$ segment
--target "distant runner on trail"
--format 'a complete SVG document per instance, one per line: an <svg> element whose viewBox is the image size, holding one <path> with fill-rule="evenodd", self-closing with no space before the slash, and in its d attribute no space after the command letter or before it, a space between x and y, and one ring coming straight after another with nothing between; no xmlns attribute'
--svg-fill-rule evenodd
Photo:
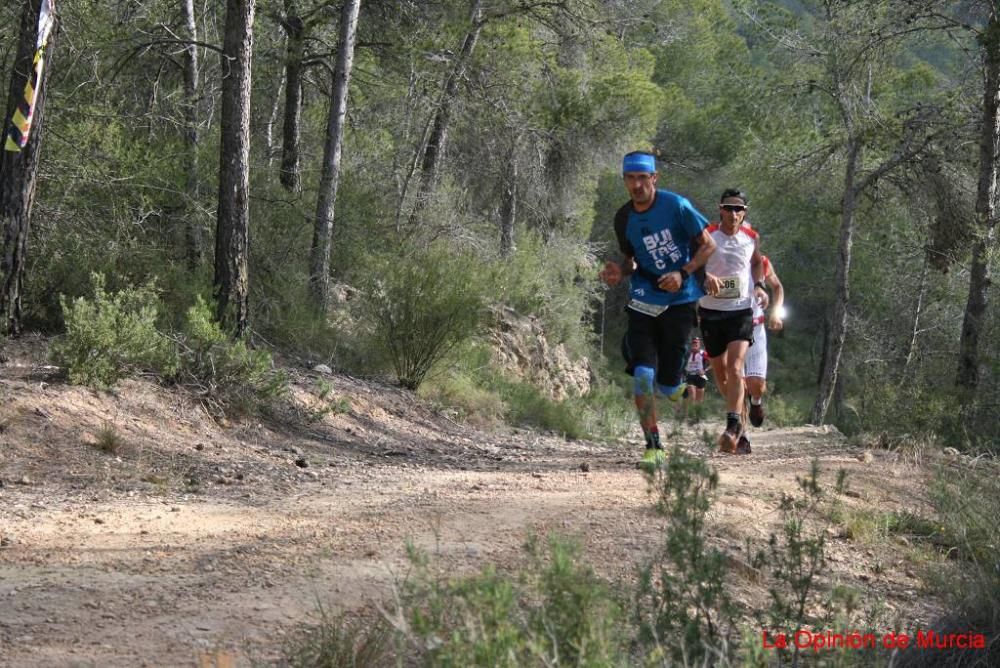
<svg viewBox="0 0 1000 668"><path fill-rule="evenodd" d="M688 340L696 317L696 302L705 293L692 274L704 266L716 247L706 231L707 221L685 197L656 187L658 177L654 155L644 152L633 152L624 156L622 170L624 183L631 200L619 209L614 218L614 230L624 262L608 261L599 276L610 286L617 285L625 275L630 276L629 300L626 307L628 326L623 345L627 366L634 378L634 396L646 447L639 467L651 472L665 460L656 420L655 391L675 401L680 400L685 388L683 377Z"/></svg>
<svg viewBox="0 0 1000 668"><path fill-rule="evenodd" d="M750 423L755 427L760 427L763 423L765 416L763 397L767 390L766 382L768 362L767 339L766 329L779 332L783 327L783 307L784 297L783 286L767 256L762 256L764 271L764 283L773 291L768 316L759 304L755 303L753 311L753 344L746 354L744 374L750 402L748 414Z"/></svg>
<svg viewBox="0 0 1000 668"><path fill-rule="evenodd" d="M704 390L707 384L707 371L710 363L707 353L701 348L701 340L696 337L691 341L685 368L687 389L683 417L687 418L689 406L693 404L700 404L704 398Z"/></svg>
<svg viewBox="0 0 1000 668"><path fill-rule="evenodd" d="M718 249L707 261L705 287L707 294L699 300L700 326L717 385L726 402L726 427L719 439L720 450L727 453L750 454L749 440L744 436L741 416L744 399L744 357L753 340L753 304L758 301L766 309L768 297L763 281L763 269L757 232L743 225L748 203L746 195L739 190L729 189L722 193L719 206L720 222L709 227L708 231Z"/></svg>

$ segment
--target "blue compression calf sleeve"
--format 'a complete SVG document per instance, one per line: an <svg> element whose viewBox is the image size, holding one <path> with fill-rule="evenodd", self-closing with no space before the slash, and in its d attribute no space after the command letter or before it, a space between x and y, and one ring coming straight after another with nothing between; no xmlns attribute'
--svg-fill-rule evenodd
<svg viewBox="0 0 1000 668"><path fill-rule="evenodd" d="M675 395L677 391L681 388L681 385L674 386L670 386L662 384L657 384L657 388L661 394L667 397L671 397Z"/></svg>
<svg viewBox="0 0 1000 668"><path fill-rule="evenodd" d="M653 395L655 383L655 370L647 366L637 366L634 371L634 390L636 396Z"/></svg>

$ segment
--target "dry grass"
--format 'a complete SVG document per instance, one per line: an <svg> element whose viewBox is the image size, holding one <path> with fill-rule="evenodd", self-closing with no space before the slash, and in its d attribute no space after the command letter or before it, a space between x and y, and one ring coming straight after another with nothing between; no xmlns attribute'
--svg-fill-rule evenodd
<svg viewBox="0 0 1000 668"><path fill-rule="evenodd" d="M121 433L113 422L109 421L104 421L94 436L93 445L98 449L108 454L115 455L121 454L125 448L127 444Z"/></svg>

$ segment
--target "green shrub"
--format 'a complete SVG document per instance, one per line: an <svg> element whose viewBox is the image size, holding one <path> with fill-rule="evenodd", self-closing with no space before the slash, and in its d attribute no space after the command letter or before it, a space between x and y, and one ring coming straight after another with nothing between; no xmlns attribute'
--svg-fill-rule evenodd
<svg viewBox="0 0 1000 668"><path fill-rule="evenodd" d="M781 536L771 534L767 551L758 555L759 566L767 566L775 580L769 588L771 599L770 628L796 630L817 621L806 617L819 595L818 580L826 565L826 537L823 528L815 525L818 507L824 496L819 480L818 461L812 460L809 477L797 478L802 494L798 497L783 493L780 504L782 523Z"/></svg>
<svg viewBox="0 0 1000 668"><path fill-rule="evenodd" d="M433 366L446 355L481 329L485 321L488 296L492 290L493 273L478 257L457 251L441 243L420 250L408 258L386 257L374 258L366 269L360 304L363 320L371 329L371 339L376 356L388 357L399 384L410 389L417 389Z"/></svg>
<svg viewBox="0 0 1000 668"><path fill-rule="evenodd" d="M839 512L834 501L820 484L820 469L817 461L813 459L808 476L797 478L800 495L782 494L779 508L782 522L780 534L771 534L767 547L758 552L751 564L770 577L768 588L771 603L766 610L757 610L759 628L790 635L802 629L854 629L862 633L878 633L879 628L885 628L884 612L877 601L871 609L863 610L860 592L846 585L827 586L822 580L826 570L826 536L831 518ZM824 665L836 668L860 665L883 665L885 654L881 646L858 648L837 647L824 650ZM770 649L775 654L770 658L779 665L811 665L810 660L816 655L807 654L793 642L787 647ZM847 473L842 469L838 472L835 488L838 494L846 493L847 487ZM916 520L904 519L904 523L915 525Z"/></svg>
<svg viewBox="0 0 1000 668"><path fill-rule="evenodd" d="M668 522L664 544L654 561L640 571L635 612L640 644L652 648L652 655L660 655L681 665L697 664L710 652L721 646L728 646L733 630L733 606L724 588L725 557L719 550L708 548L705 534L707 514L718 484L718 474L702 459L687 455L675 445L665 465L653 478L657 501L657 510Z"/></svg>
<svg viewBox="0 0 1000 668"><path fill-rule="evenodd" d="M474 425L487 426L494 425L502 421L507 413L507 406L499 392L462 370L452 369L447 372L430 379L421 386L421 395L434 403L451 408L456 412L458 417Z"/></svg>
<svg viewBox="0 0 1000 668"><path fill-rule="evenodd" d="M997 406L995 396L986 390L974 396L963 396L961 391L942 392L939 384L912 382L901 384L876 379L863 386L855 400L847 405L850 411L837 422L845 433L869 432L885 432L910 435L915 440L938 441L964 450L981 449L996 452L1000 441L997 435Z"/></svg>
<svg viewBox="0 0 1000 668"><path fill-rule="evenodd" d="M997 609L1000 613L1000 481L996 463L989 462L981 469L955 469L950 467L940 472L932 489L932 500L937 511L941 530L946 533L948 544L957 547L957 553L952 555L972 562L976 568L970 574L979 579L986 589L992 589L998 595Z"/></svg>
<svg viewBox="0 0 1000 668"><path fill-rule="evenodd" d="M941 633L982 633L986 638L986 649L942 651L912 648L902 656L900 664L916 668L948 665L956 668L1000 665L1000 645L996 640L1000 633L1000 479L995 461L985 461L976 468L948 468L940 473L932 491L932 500L937 511L940 531L947 537L949 557L955 560L953 568L940 569L935 584L947 603L945 613L925 628Z"/></svg>
<svg viewBox="0 0 1000 668"><path fill-rule="evenodd" d="M381 618L373 621L344 615L332 616L320 607L320 622L301 631L285 643L282 660L278 665L290 668L379 668L390 664L394 649L392 642L392 630Z"/></svg>
<svg viewBox="0 0 1000 668"><path fill-rule="evenodd" d="M545 396L539 389L527 382L498 381L502 386L501 395L508 407L507 417L513 423L530 426L564 435L569 438L580 439L588 436L585 426L579 418L581 401L577 399L569 399L560 402Z"/></svg>
<svg viewBox="0 0 1000 668"><path fill-rule="evenodd" d="M589 317L602 288L597 279L596 261L590 248L584 243L565 235L553 233L546 238L538 232L528 230L518 238L518 250L501 269L497 282L499 300L520 313L534 315L540 319L551 344L565 343L572 355L591 355L591 344L594 338Z"/></svg>
<svg viewBox="0 0 1000 668"><path fill-rule="evenodd" d="M305 409L303 413L306 423L313 423L321 421L327 416L345 414L351 412L351 401L347 396L333 397L333 384L318 378L314 392L320 403L315 407Z"/></svg>
<svg viewBox="0 0 1000 668"><path fill-rule="evenodd" d="M109 421L105 421L97 431L94 441L94 446L105 453L114 455L120 453L126 445L124 438L114 424Z"/></svg>
<svg viewBox="0 0 1000 668"><path fill-rule="evenodd" d="M231 339L214 320L211 309L204 299L198 297L188 311L183 335L178 338L179 362L178 380L183 384L195 388L206 400L218 404L220 408L230 408L245 412L255 412L273 400L285 395L288 386L285 374L273 368L271 356L267 351L250 349L244 341Z"/></svg>
<svg viewBox="0 0 1000 668"><path fill-rule="evenodd" d="M404 610L414 644L425 666L507 666L514 667L538 665L612 666L626 664L625 650L628 636L621 624L621 608L606 586L580 558L578 545L566 539L550 537L547 551L541 551L538 540L530 539L526 547L530 558L525 569L515 576L505 575L488 566L476 575L460 578L448 578L433 569L425 555L411 549L416 576L407 583L403 599Z"/></svg>
<svg viewBox="0 0 1000 668"><path fill-rule="evenodd" d="M490 344L478 339L467 345L461 346L439 364L440 372L435 371L421 389L423 396L439 404L453 408L462 419L474 424L491 425L501 421L516 425L528 426L565 435L570 438L596 438L617 439L635 424L635 414L631 399L609 374L599 373L588 394L557 401L543 394L536 386L500 371L491 362Z"/></svg>
<svg viewBox="0 0 1000 668"><path fill-rule="evenodd" d="M845 537L865 543L873 543L887 539L893 536L902 536L913 542L925 541L940 545L944 539L940 528L935 522L909 511L883 511L868 509L851 510L840 518L840 522L845 528Z"/></svg>
<svg viewBox="0 0 1000 668"><path fill-rule="evenodd" d="M349 303L338 303L325 314L319 313L308 299L306 289L309 274L289 268L283 274L276 273L267 285L259 286L254 301L254 329L276 348L299 355L313 362L322 362L334 368L368 374L385 371L384 365L371 364L377 360L364 357L361 342L357 340L356 324L352 321Z"/></svg>
<svg viewBox="0 0 1000 668"><path fill-rule="evenodd" d="M55 363L67 367L70 382L100 389L112 388L121 378L143 371L151 371L167 376L175 374L178 364L175 350L169 339L156 328L158 299L152 284L139 287L127 287L115 293L106 292L104 275L92 274L94 293L93 298L79 297L70 302L64 298L60 300L67 331L53 344L51 354Z"/></svg>
<svg viewBox="0 0 1000 668"><path fill-rule="evenodd" d="M590 393L578 399L570 400L570 407L576 416L583 432L590 438L613 440L619 438L628 433L638 423L634 405L628 392L613 380L606 381L599 379L592 386Z"/></svg>
<svg viewBox="0 0 1000 668"><path fill-rule="evenodd" d="M793 395L785 394L769 394L766 398L767 422L776 427L784 427L804 424L808 422L811 403L814 398L814 392Z"/></svg>

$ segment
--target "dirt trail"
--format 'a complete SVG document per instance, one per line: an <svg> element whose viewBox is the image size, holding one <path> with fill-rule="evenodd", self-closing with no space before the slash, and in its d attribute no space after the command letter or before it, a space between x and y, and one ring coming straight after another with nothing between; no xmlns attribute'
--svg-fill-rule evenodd
<svg viewBox="0 0 1000 668"><path fill-rule="evenodd" d="M572 441L522 430L484 431L457 424L398 390L342 376L332 377L336 397L350 401L350 410L313 423L280 421L219 426L196 405L151 383L130 381L115 396L69 387L50 376L29 341L0 370L0 666L195 666L201 653L230 652L240 666L275 657L284 636L298 624L315 619L318 601L331 610L351 610L387 597L406 572L405 543L411 539L456 572L518 562L526 533L555 531L580 538L589 561L608 579L627 578L656 548L662 534L644 478L633 467L635 447ZM819 459L831 488L837 468L849 471L852 491L845 506L919 510L930 468L891 452L853 449L836 431L809 427L757 431L751 458L734 458L710 453L698 427L675 436L690 450L710 458L720 472L720 494L711 514L711 541L739 555L747 538L764 539L775 525L781 491L792 492L814 457ZM905 549L865 549L831 533L829 576L881 597L913 624L926 623L937 613L937 603L922 593L921 579L929 575L910 561ZM94 444L101 426L112 425L125 444L118 456L99 451ZM736 597L746 602L763 595L760 587L734 576ZM296 375L297 396L304 404L315 403L307 373Z"/></svg>

